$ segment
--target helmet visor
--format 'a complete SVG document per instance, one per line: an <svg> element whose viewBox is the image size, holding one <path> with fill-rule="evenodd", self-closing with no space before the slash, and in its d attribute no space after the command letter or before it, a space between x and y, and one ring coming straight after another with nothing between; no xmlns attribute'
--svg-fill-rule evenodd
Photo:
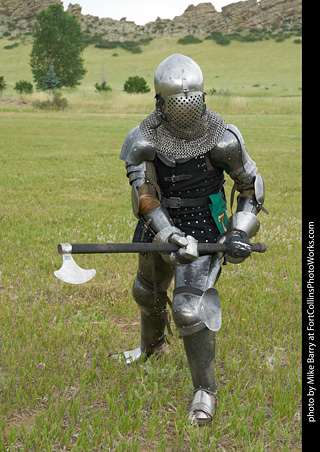
<svg viewBox="0 0 320 452"><path fill-rule="evenodd" d="M184 94L180 94L168 96L165 100L165 112L170 116L170 120L177 127L182 129L192 127L201 117L203 112L204 104L204 99L203 92L198 91L196 92L191 92Z"/></svg>

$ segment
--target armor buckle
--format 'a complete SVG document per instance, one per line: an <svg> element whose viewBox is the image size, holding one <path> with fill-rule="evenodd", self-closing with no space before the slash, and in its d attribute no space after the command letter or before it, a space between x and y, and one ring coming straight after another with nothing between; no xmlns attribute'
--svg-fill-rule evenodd
<svg viewBox="0 0 320 452"><path fill-rule="evenodd" d="M177 197L170 197L169 206L171 208L177 208L177 209L181 207L181 198Z"/></svg>

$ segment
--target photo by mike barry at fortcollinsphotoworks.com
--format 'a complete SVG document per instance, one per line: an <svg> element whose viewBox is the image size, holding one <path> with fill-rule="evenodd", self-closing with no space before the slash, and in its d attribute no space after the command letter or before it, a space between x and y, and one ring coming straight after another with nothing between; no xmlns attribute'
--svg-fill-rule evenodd
<svg viewBox="0 0 320 452"><path fill-rule="evenodd" d="M316 266L315 262L316 254L315 246L316 242L315 237L315 223L310 220L305 240L305 270L304 277L305 281L304 314L304 329L303 333L304 337L304 370L303 374L304 396L304 426L310 428L312 423L316 427L317 417L317 406L316 361L316 351L317 347L316 338L316 313L315 309L316 289Z"/></svg>

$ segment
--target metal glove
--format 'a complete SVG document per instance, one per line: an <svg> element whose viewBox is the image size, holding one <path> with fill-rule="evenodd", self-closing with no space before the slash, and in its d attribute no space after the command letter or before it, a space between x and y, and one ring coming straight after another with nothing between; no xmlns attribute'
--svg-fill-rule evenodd
<svg viewBox="0 0 320 452"><path fill-rule="evenodd" d="M163 229L155 236L154 241L156 243L171 243L176 245L180 247L178 251L167 254L162 254L162 257L165 261L174 265L183 265L187 264L191 262L199 257L197 242L198 241L191 236L185 236L183 232L177 228L173 227L168 227Z"/></svg>
<svg viewBox="0 0 320 452"><path fill-rule="evenodd" d="M223 243L227 245L227 250L225 256L228 262L236 264L243 262L246 258L250 256L251 250L250 240L246 232L236 229L235 230L229 231L220 235L218 239L218 243Z"/></svg>

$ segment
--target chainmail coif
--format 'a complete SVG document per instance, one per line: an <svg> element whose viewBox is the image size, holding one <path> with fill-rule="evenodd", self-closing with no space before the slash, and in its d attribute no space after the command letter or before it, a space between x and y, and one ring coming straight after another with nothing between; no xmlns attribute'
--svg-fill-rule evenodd
<svg viewBox="0 0 320 452"><path fill-rule="evenodd" d="M197 157L206 153L211 150L222 137L227 128L227 124L221 116L212 110L207 108L205 114L198 120L194 124L192 128L184 129L179 129L168 121L163 120L159 127L160 118L156 111L151 114L141 122L140 129L145 138L155 146L156 151L166 156L173 157L177 159Z"/></svg>

